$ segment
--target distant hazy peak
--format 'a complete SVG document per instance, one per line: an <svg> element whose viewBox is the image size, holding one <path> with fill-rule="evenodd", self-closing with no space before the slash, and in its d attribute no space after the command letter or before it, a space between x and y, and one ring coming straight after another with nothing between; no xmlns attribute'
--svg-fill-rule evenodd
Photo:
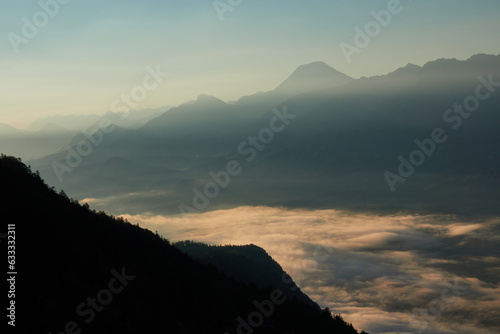
<svg viewBox="0 0 500 334"><path fill-rule="evenodd" d="M48 125L51 124L60 126L66 129L78 129L80 124L87 124L89 125L99 119L99 116L94 114L89 114L85 115L54 115L38 118L28 125L27 130L34 131L39 131Z"/></svg>
<svg viewBox="0 0 500 334"><path fill-rule="evenodd" d="M205 94L200 94L197 99L195 103L198 104L221 104L225 105L226 103L223 101L213 96Z"/></svg>
<svg viewBox="0 0 500 334"><path fill-rule="evenodd" d="M9 133L15 133L20 131L20 130L7 124L1 123L0 124L0 132Z"/></svg>
<svg viewBox="0 0 500 334"><path fill-rule="evenodd" d="M500 55L482 54L476 54L465 60L459 60L455 58L442 58L428 62L423 65L423 71L443 71L449 69L453 69L464 65L481 66L492 63L498 63L500 60Z"/></svg>
<svg viewBox="0 0 500 334"><path fill-rule="evenodd" d="M309 77L328 76L337 75L346 78L350 78L346 75L336 70L330 66L323 62L319 61L313 63L305 64L300 66L294 71L290 77L294 76L303 77Z"/></svg>
<svg viewBox="0 0 500 334"><path fill-rule="evenodd" d="M419 66L414 64L409 63L406 66L399 68L393 72L389 73L388 76L398 77L401 76L412 75L416 74L422 70L422 67Z"/></svg>
<svg viewBox="0 0 500 334"><path fill-rule="evenodd" d="M480 53L478 54L473 55L468 59L466 61L488 60L496 59L500 58L500 54L498 55L490 54Z"/></svg>
<svg viewBox="0 0 500 334"><path fill-rule="evenodd" d="M488 66L494 64L498 64L500 61L500 54L498 55L486 54L477 54L472 56L468 59L465 61L469 64L483 67L484 66Z"/></svg>
<svg viewBox="0 0 500 334"><path fill-rule="evenodd" d="M443 70L447 68L459 66L461 62L462 61L455 59L457 58L441 58L436 60L428 62L423 65L423 70L426 71L433 70L431 71L438 70Z"/></svg>
<svg viewBox="0 0 500 334"><path fill-rule="evenodd" d="M318 61L312 63L299 66L285 81L276 88L275 92L294 94L300 93L312 90L332 88L345 84L355 79L353 79L345 74L338 71L323 62Z"/></svg>

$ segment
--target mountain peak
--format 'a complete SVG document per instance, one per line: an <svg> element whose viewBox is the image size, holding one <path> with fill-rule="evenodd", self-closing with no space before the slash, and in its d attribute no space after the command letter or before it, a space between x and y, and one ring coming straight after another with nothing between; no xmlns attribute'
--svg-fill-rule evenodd
<svg viewBox="0 0 500 334"><path fill-rule="evenodd" d="M325 63L320 61L315 62L299 66L285 81L276 88L277 92L289 94L293 95L313 90L324 89L330 89L347 83L353 80L352 78L336 70Z"/></svg>
<svg viewBox="0 0 500 334"><path fill-rule="evenodd" d="M482 67L488 65L492 65L496 63L500 60L500 55L486 54L483 53L479 54L475 54L465 61L470 64L474 64L478 65Z"/></svg>
<svg viewBox="0 0 500 334"><path fill-rule="evenodd" d="M210 95L204 94L200 94L197 99L195 103L198 104L198 103L203 104L225 104L225 102L221 100L216 97Z"/></svg>
<svg viewBox="0 0 500 334"><path fill-rule="evenodd" d="M464 63L456 58L441 58L436 60L425 63L422 68L424 73L428 74L449 73L453 73L459 71L464 68L460 66Z"/></svg>
<svg viewBox="0 0 500 334"><path fill-rule="evenodd" d="M476 54L465 60L459 60L455 58L443 58L428 62L423 65L423 71L427 74L441 74L456 75L467 72L468 73L475 76L479 68L498 68L498 64L500 60L500 55Z"/></svg>
<svg viewBox="0 0 500 334"><path fill-rule="evenodd" d="M18 133L20 130L10 125L2 123L0 123L0 133Z"/></svg>
<svg viewBox="0 0 500 334"><path fill-rule="evenodd" d="M393 72L389 73L388 76L399 77L409 75L414 75L418 73L418 72L423 68L419 66L414 64L408 63L406 66L399 68Z"/></svg>
<svg viewBox="0 0 500 334"><path fill-rule="evenodd" d="M297 68L292 75L315 75L322 76L330 74L328 73L333 73L343 75L343 73L341 73L325 63L320 61L316 61L311 63L302 65Z"/></svg>

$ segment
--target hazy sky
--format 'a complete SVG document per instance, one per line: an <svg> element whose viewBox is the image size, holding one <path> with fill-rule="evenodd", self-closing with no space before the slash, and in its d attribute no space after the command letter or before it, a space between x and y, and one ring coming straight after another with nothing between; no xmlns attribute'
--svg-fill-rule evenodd
<svg viewBox="0 0 500 334"><path fill-rule="evenodd" d="M59 10L53 7L54 0L44 0L54 17L41 13L39 1L1 0L0 21L1 40L0 45L0 122L23 128L36 118L48 115L102 113L112 109L113 102L142 83L148 66L170 74L158 88L148 92L147 97L138 104L138 108L180 104L203 93L214 95L224 100L231 100L260 91L273 89L300 65L320 60L353 77L367 76L387 73L410 62L420 65L440 57L465 59L476 53L499 54L500 4L498 0L471 1L467 0L402 0L397 14L392 14L390 22L372 37L369 45L362 48L347 62L339 45L343 42L354 45L355 27L365 28L366 23L374 20L369 11L386 9L393 0L316 0L310 1L286 0L230 0L236 7L223 0L218 3L230 7L220 18L211 0L152 0L134 1L60 0ZM28 28L32 23L40 25L36 33Z"/></svg>

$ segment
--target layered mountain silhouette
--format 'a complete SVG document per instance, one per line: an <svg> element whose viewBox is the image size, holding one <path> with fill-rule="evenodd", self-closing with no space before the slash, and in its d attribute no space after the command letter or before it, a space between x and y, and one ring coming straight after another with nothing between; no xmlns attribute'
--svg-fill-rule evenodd
<svg viewBox="0 0 500 334"><path fill-rule="evenodd" d="M278 205L288 207L331 208L365 210L380 212L438 212L491 215L500 213L494 199L498 198L500 157L498 149L500 117L498 110L500 103L500 56L481 54L465 60L441 59L419 66L410 64L387 75L367 78L353 79L320 62L301 66L275 90L244 97L232 104L202 94L194 103L173 108L138 129L108 134L78 166L58 180L53 163L68 164L68 150L29 162L52 184L59 184L75 198L106 198L105 206L113 212L177 214L181 203L192 205L194 189L201 189L210 180L209 173L224 170L228 161L237 160L244 169L204 210L241 205ZM255 159L241 151L251 148L250 137L256 138L262 130L268 128L277 111L283 113L285 109L293 117L283 130L255 148ZM126 194L153 191L163 195L146 201L125 202ZM436 129L446 140L433 144L428 142ZM109 161L116 158L123 162L110 169ZM123 175L120 184L113 176L115 172ZM81 139L73 142L72 148L76 150ZM481 100L475 97L480 85Z"/></svg>
<svg viewBox="0 0 500 334"><path fill-rule="evenodd" d="M240 267L238 274L230 278L213 267L195 261L170 244L165 238L102 212L96 212L70 198L63 192L57 193L17 158L1 155L0 160L0 219L3 225L16 224L16 265L19 272L16 283L16 326L20 332L36 331L46 333L74 332L111 333L267 333L359 333L339 316L333 316L327 309L321 310L304 295L300 298L295 298L281 290L295 288L295 283L288 277L286 282L290 286L277 286L271 275L286 275L277 264L265 265L272 262L263 249L248 245L230 256L233 261L241 257L250 267ZM267 272L268 268L274 271L268 276L259 276L257 283L253 282L252 270ZM218 262L218 267L228 274L233 269L230 262Z"/></svg>

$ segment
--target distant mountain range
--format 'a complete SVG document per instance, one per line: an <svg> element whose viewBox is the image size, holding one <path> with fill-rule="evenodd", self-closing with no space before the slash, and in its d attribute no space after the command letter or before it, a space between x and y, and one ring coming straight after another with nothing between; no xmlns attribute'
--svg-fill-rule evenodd
<svg viewBox="0 0 500 334"><path fill-rule="evenodd" d="M141 126L146 122L158 116L172 107L170 105L158 108L147 108L138 110L134 110L127 113L108 112L103 115L97 115L93 114L76 116L77 115L58 115L39 118L32 122L26 129L29 131L39 131L48 125L55 125L70 131L81 131L85 129L93 127L97 123L103 118L109 118L115 125L126 128L136 128Z"/></svg>
<svg viewBox="0 0 500 334"><path fill-rule="evenodd" d="M173 108L136 129L118 129L107 134L99 145L92 145L92 153L82 157L75 168L62 169L71 159L70 151L78 152L78 143L86 144L82 135L70 142L71 151L63 148L60 152L29 162L49 183L65 189L74 197L103 199L100 205L116 213L140 213L179 214L182 204L194 208L193 199L211 179L209 173L222 171L230 160L237 161L242 170L202 211L237 205L276 205L290 207L339 208L383 212L444 212L460 214L498 214L500 153L498 149L500 118L499 110L500 102L500 56L480 54L466 60L442 59L430 62L421 67L410 64L384 76L353 79L320 62L301 66L275 90L244 97L231 104L203 94L194 102ZM162 194L143 201L127 202L127 193L152 193ZM290 118L281 123L273 120L277 112L283 114L285 109ZM286 125L282 131L269 132L272 121L276 130ZM61 168L57 174L54 163Z"/></svg>
<svg viewBox="0 0 500 334"><path fill-rule="evenodd" d="M144 109L131 111L127 113L120 113L108 112L103 115L59 115L46 117L37 119L30 124L26 129L18 129L6 124L0 124L0 152L7 154L12 154L21 157L25 160L29 160L43 157L47 155L55 153L63 149L65 145L71 145L71 140L78 137L82 131L97 128L100 121L104 119L108 120L117 126L126 129L136 129L140 127L150 120L160 115L171 107L169 106L153 109Z"/></svg>
<svg viewBox="0 0 500 334"><path fill-rule="evenodd" d="M39 175L14 157L0 156L0 215L3 231L7 231L7 224L15 224L16 236L16 267L19 271L15 284L15 322L17 330L24 333L34 331L46 333L74 332L109 333L284 333L335 333L358 334L356 330L339 316L333 316L328 309L322 310L298 290L292 279L261 249L255 246L238 247L236 253L232 247L218 248L212 252L210 246L196 245L205 248L204 256L226 260L217 262L217 267L226 273L236 270L230 262L242 260L237 273L230 278L211 266L205 265L190 258L157 234L100 212L93 211L71 199L63 192L58 194L46 185ZM274 276L285 277L279 282L274 281ZM266 274L257 277L254 270ZM3 307L12 306L7 300Z"/></svg>

